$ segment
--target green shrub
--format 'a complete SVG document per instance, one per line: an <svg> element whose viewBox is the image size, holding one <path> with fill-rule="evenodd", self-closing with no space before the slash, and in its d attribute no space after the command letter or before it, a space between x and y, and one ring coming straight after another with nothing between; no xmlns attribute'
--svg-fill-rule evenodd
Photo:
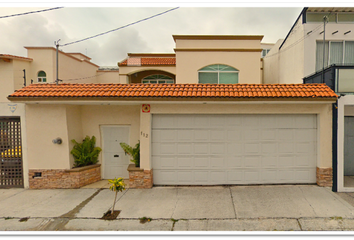
<svg viewBox="0 0 354 240"><path fill-rule="evenodd" d="M125 153L127 153L131 158L131 160L130 161L134 163L136 167L140 167L140 142L138 142L135 146L134 148L125 143L120 143L121 146Z"/></svg>
<svg viewBox="0 0 354 240"><path fill-rule="evenodd" d="M74 163L74 167L81 167L95 164L99 161L98 160L99 153L103 150L99 147L95 147L96 139L93 135L91 139L90 140L90 136L86 136L82 143L77 143L74 139L70 141L75 144L71 152L73 156L75 161Z"/></svg>

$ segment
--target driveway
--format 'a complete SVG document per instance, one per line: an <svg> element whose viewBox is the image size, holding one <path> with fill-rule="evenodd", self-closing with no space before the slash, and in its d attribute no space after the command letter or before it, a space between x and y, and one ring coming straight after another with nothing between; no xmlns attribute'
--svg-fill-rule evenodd
<svg viewBox="0 0 354 240"><path fill-rule="evenodd" d="M101 219L104 213L111 208L115 194L107 189L66 189L44 190L5 189L0 190L0 230L65 230L70 231L74 230L97 231L103 230L144 231L186 231L190 230L197 231L251 231L256 230L261 231L278 230L282 231L299 230L354 230L354 207L328 188L311 185L268 185L263 186L224 186L202 187L155 187L151 189L130 189L118 194L116 206L116 210L122 210L117 219L112 221L106 221ZM140 218L151 218L150 222L140 223Z"/></svg>

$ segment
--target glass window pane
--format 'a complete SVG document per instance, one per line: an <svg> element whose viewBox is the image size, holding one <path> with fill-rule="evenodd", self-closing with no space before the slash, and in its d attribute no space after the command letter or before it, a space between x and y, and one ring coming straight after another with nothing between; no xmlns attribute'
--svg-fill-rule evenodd
<svg viewBox="0 0 354 240"><path fill-rule="evenodd" d="M43 82L46 82L46 78L43 78Z"/></svg>
<svg viewBox="0 0 354 240"><path fill-rule="evenodd" d="M224 65L220 65L219 70L222 71L238 71L238 70L232 67Z"/></svg>
<svg viewBox="0 0 354 240"><path fill-rule="evenodd" d="M230 73L220 72L219 75L219 83L222 84L233 84L238 83L238 73L236 72Z"/></svg>
<svg viewBox="0 0 354 240"><path fill-rule="evenodd" d="M174 82L173 80L167 80L166 83L171 84L175 83Z"/></svg>
<svg viewBox="0 0 354 240"><path fill-rule="evenodd" d="M330 60L329 64L342 64L343 62L343 42L331 42L330 45Z"/></svg>
<svg viewBox="0 0 354 240"><path fill-rule="evenodd" d="M352 13L338 13L338 22L354 22L354 14Z"/></svg>
<svg viewBox="0 0 354 240"><path fill-rule="evenodd" d="M218 73L199 72L199 83L210 83L217 84L218 82Z"/></svg>
<svg viewBox="0 0 354 240"><path fill-rule="evenodd" d="M150 80L150 83L156 84L158 82L155 80Z"/></svg>
<svg viewBox="0 0 354 240"><path fill-rule="evenodd" d="M306 22L323 22L323 17L326 16L327 16L328 20L328 22L336 22L336 16L335 14L323 13L307 13L306 16Z"/></svg>
<svg viewBox="0 0 354 240"><path fill-rule="evenodd" d="M219 65L217 64L215 65L210 65L199 70L202 71L217 71L219 69Z"/></svg>
<svg viewBox="0 0 354 240"><path fill-rule="evenodd" d="M318 41L316 45L316 71L322 70L323 66L323 42ZM324 67L327 67L328 65L328 58L329 46L329 42L325 42L325 53L326 51L325 58L325 62Z"/></svg>
<svg viewBox="0 0 354 240"><path fill-rule="evenodd" d="M144 85L145 84L149 83L149 81L145 80L143 80Z"/></svg>
<svg viewBox="0 0 354 240"><path fill-rule="evenodd" d="M338 92L354 92L354 79L353 77L354 73L354 69L339 69L338 76Z"/></svg>
<svg viewBox="0 0 354 240"><path fill-rule="evenodd" d="M40 71L38 74L38 77L46 77L46 73L44 71Z"/></svg>
<svg viewBox="0 0 354 240"><path fill-rule="evenodd" d="M161 84L165 83L165 80L158 80L158 83Z"/></svg>
<svg viewBox="0 0 354 240"><path fill-rule="evenodd" d="M354 41L346 41L345 44L345 54L344 52L345 56L344 63L347 64L354 64Z"/></svg>

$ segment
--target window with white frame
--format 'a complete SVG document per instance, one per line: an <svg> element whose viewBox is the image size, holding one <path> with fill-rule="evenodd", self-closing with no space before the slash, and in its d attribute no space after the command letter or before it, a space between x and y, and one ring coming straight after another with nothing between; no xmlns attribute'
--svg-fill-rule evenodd
<svg viewBox="0 0 354 240"><path fill-rule="evenodd" d="M263 49L261 54L261 58L263 58L267 55L270 50L271 49Z"/></svg>
<svg viewBox="0 0 354 240"><path fill-rule="evenodd" d="M43 71L39 71L38 73L37 80L38 83L43 83L47 82L46 75L47 74Z"/></svg>
<svg viewBox="0 0 354 240"><path fill-rule="evenodd" d="M174 79L168 76L164 75L160 75L156 74L158 75L151 75L146 77L142 79L142 83L147 84L161 84L165 83L168 84L172 84L174 83Z"/></svg>
<svg viewBox="0 0 354 240"><path fill-rule="evenodd" d="M198 71L198 78L199 78L198 82L201 83L222 84L234 84L238 83L238 77L239 71L236 69L226 65L216 64L214 65L210 65L203 68Z"/></svg>
<svg viewBox="0 0 354 240"><path fill-rule="evenodd" d="M339 13L331 12L326 12L320 13L308 12L306 15L306 21L307 23L316 22L323 22L324 15L325 16L327 16L327 19L329 23L353 23L354 21L354 13L350 12L337 12Z"/></svg>
<svg viewBox="0 0 354 240"><path fill-rule="evenodd" d="M318 41L316 45L316 71L322 70L323 66L323 59L324 59L324 63L324 67L326 67L333 64L340 65L354 65L354 41L326 41L324 47L322 41ZM323 49L325 46L325 54L324 58L323 57Z"/></svg>

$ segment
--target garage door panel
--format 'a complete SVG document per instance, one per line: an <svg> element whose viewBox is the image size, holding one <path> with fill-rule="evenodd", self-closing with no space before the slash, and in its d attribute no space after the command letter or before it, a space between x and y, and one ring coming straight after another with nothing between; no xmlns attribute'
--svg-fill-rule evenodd
<svg viewBox="0 0 354 240"><path fill-rule="evenodd" d="M209 157L195 157L194 160L194 166L198 169L208 169L210 165L210 161Z"/></svg>
<svg viewBox="0 0 354 240"><path fill-rule="evenodd" d="M196 184L200 185L229 184L255 184L288 183L316 183L316 162L317 154L316 150L317 144L316 115L257 115L169 115L166 119L165 115L153 115L152 144L152 166L154 170L154 183L158 185L175 185L182 184L191 185ZM163 124L162 128L155 123L155 119L172 122L174 125Z"/></svg>
<svg viewBox="0 0 354 240"><path fill-rule="evenodd" d="M209 152L210 148L209 143L194 143L193 145L194 149L194 153L197 154L202 154L207 155L205 154L210 154Z"/></svg>
<svg viewBox="0 0 354 240"><path fill-rule="evenodd" d="M261 144L257 143L244 143L244 154L249 154L260 153L260 147L259 145Z"/></svg>

